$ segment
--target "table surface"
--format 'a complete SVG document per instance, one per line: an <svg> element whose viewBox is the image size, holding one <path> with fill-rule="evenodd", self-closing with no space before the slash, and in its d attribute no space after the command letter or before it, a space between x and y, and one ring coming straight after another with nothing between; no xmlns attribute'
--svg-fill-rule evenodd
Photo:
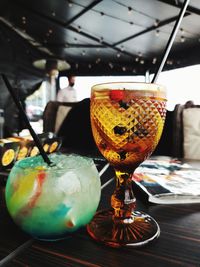
<svg viewBox="0 0 200 267"><path fill-rule="evenodd" d="M6 210L4 198L4 186L2 182L1 188L0 203L0 266L20 267L25 266L37 267L42 266L48 267L53 266L82 267L80 266L97 267L103 266L108 267L137 266L167 267L176 266L193 266L200 267L200 204L159 205L154 205L149 203L139 195L137 189L135 193L138 198L137 205L138 209L148 213L156 219L160 226L161 230L161 235L155 242L147 246L139 248L111 248L98 243L91 239L85 228L83 228L74 233L70 234L65 240L50 242L39 241L32 238L23 232L13 223ZM106 208L110 206L110 197L115 186L113 176L113 172L110 167L101 175L102 189L101 201L98 209ZM106 164L102 161L97 161L101 163L98 165L99 171ZM195 167L200 166L200 162L196 162Z"/></svg>

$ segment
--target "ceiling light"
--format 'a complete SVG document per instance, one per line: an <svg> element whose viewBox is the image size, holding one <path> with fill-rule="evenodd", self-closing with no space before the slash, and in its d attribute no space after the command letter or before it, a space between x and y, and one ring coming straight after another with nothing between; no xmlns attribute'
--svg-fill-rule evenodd
<svg viewBox="0 0 200 267"><path fill-rule="evenodd" d="M71 1L68 1L68 6L70 7L74 6L73 5Z"/></svg>
<svg viewBox="0 0 200 267"><path fill-rule="evenodd" d="M181 41L182 43L185 42L185 37L183 36L181 36Z"/></svg>
<svg viewBox="0 0 200 267"><path fill-rule="evenodd" d="M158 37L160 33L161 32L157 29L155 33L156 36Z"/></svg>
<svg viewBox="0 0 200 267"><path fill-rule="evenodd" d="M100 63L101 59L99 58L96 59L96 64Z"/></svg>
<svg viewBox="0 0 200 267"><path fill-rule="evenodd" d="M110 61L109 64L108 64L111 69L113 69L114 66L113 65Z"/></svg>
<svg viewBox="0 0 200 267"><path fill-rule="evenodd" d="M157 58L155 56L152 61L153 64L156 64L157 60Z"/></svg>
<svg viewBox="0 0 200 267"><path fill-rule="evenodd" d="M100 37L99 42L102 43L104 39L102 38L104 37Z"/></svg>
<svg viewBox="0 0 200 267"><path fill-rule="evenodd" d="M131 14L133 10L132 7L128 7L128 14L130 15Z"/></svg>
<svg viewBox="0 0 200 267"><path fill-rule="evenodd" d="M81 32L81 26L78 26L77 31L80 32Z"/></svg>
<svg viewBox="0 0 200 267"><path fill-rule="evenodd" d="M154 23L154 26L157 27L158 27L159 23L159 20L157 18Z"/></svg>

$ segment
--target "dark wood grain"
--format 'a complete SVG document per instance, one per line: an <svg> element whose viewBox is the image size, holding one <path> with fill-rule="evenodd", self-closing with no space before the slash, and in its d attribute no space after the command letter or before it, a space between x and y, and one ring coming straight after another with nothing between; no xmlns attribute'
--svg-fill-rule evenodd
<svg viewBox="0 0 200 267"><path fill-rule="evenodd" d="M4 188L2 185L0 188L0 260L4 259L4 257L5 257L14 251L19 247L23 245L23 244L31 239L30 236L21 231L19 227L16 226L10 217L8 213L5 205L4 192ZM1 265L1 260L0 262L0 267Z"/></svg>
<svg viewBox="0 0 200 267"><path fill-rule="evenodd" d="M17 267L25 266L38 267L43 266L51 267L55 266L80 267L84 266L91 267L123 267L127 266L168 267L200 267L200 204L163 205L151 205L141 199L137 203L137 208L148 213L156 219L160 226L161 230L161 235L155 242L148 246L136 249L130 248L124 248L116 249L104 246L92 240L88 234L85 228L80 229L76 232L68 236L65 240L53 242L45 242L34 240L32 244L24 249L5 264L2 266ZM28 240L27 236L13 224L2 205L1 207L0 220L1 231L0 229L0 254L2 259L13 250L13 251L24 242ZM99 207L100 209L109 207L111 194L114 188L114 181L102 189L101 201ZM102 175L104 183L112 177L114 171L108 170Z"/></svg>

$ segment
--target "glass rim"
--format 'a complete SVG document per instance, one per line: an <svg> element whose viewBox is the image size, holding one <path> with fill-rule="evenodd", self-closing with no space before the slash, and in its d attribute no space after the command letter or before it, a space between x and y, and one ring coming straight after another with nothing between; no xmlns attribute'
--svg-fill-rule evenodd
<svg viewBox="0 0 200 267"><path fill-rule="evenodd" d="M41 172L42 170L47 171L59 171L57 172L64 170L61 168L56 168L57 164L53 162L53 164L51 165L49 165L43 160L41 155L39 153L39 155L32 157L26 157L20 160L16 161L14 165L11 170L15 168L26 170L33 170L37 172ZM79 157L84 158L85 162L88 162L84 166L80 164L76 164L76 167L68 165L67 170L68 171L74 170L76 168L77 170L81 170L83 168L87 167L91 167L95 166L95 164L92 158L84 156L81 156L77 154L73 153L69 154L67 153L62 155L67 156L74 156L78 159ZM32 165L27 165L27 161L31 161L35 158L33 157L38 157L41 159L41 163L45 165L40 165L36 166ZM45 167L43 168L38 168L36 167ZM58 155L60 154L58 153L57 153Z"/></svg>
<svg viewBox="0 0 200 267"><path fill-rule="evenodd" d="M149 83L141 82L123 81L117 81L112 82L108 82L95 84L91 87L91 90L100 89L98 90L106 89L110 89L125 90L123 89L130 90L144 90L159 91L167 93L166 92L166 88L165 86L161 84L153 83L147 82ZM134 89L133 87L134 84Z"/></svg>

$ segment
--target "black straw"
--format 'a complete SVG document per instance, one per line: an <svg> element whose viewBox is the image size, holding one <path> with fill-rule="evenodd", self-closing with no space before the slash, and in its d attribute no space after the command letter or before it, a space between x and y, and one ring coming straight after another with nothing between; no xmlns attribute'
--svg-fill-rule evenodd
<svg viewBox="0 0 200 267"><path fill-rule="evenodd" d="M24 121L28 129L29 130L32 137L40 152L40 153L44 160L48 165L52 165L52 163L44 150L39 138L33 129L29 121L21 103L21 101L20 101L15 93L15 92L6 76L7 75L2 74L2 78L6 85L8 90L10 93L20 113L21 114Z"/></svg>
<svg viewBox="0 0 200 267"><path fill-rule="evenodd" d="M169 53L176 35L182 20L185 12L190 1L191 0L185 0L185 1L181 9L178 17L174 26L174 27L170 36L164 52L162 57L161 60L160 64L158 65L158 69L156 71L152 80L152 83L156 83L158 77L163 68L164 65Z"/></svg>

